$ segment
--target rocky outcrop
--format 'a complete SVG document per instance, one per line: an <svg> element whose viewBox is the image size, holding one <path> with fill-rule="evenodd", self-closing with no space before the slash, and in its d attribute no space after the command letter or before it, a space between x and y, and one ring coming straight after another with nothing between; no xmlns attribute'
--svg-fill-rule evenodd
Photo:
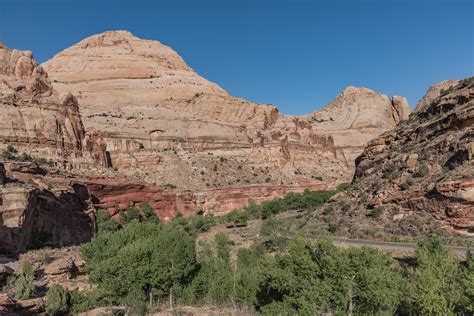
<svg viewBox="0 0 474 316"><path fill-rule="evenodd" d="M51 184L48 189L38 187L47 176L43 174L34 174L30 170L20 169L13 169L7 164L7 174L9 181L0 188L0 235L1 239L0 246L0 253L14 253L45 246L61 246L85 242L90 239L94 231L93 217L91 213L94 209L87 192L87 188L77 183L65 186L55 191ZM14 166L18 166L19 162L14 162Z"/></svg>
<svg viewBox="0 0 474 316"><path fill-rule="evenodd" d="M455 86L459 83L459 80L445 80L431 86L426 93L422 98L416 105L415 111L417 112L421 112L427 109L432 103L432 102L442 94L443 94L451 88Z"/></svg>
<svg viewBox="0 0 474 316"><path fill-rule="evenodd" d="M410 111L407 100L403 97L395 96L390 99L385 95L377 93L369 89L365 88L348 87L330 103L320 110L310 114L307 116L315 129L322 135L330 135L334 140L335 145L344 155L349 165L353 167L353 162L358 155L362 152L365 146L371 139L392 128L400 122L408 118Z"/></svg>
<svg viewBox="0 0 474 316"><path fill-rule="evenodd" d="M77 101L71 94L65 94L61 99L52 87L47 75L43 68L34 61L32 53L9 49L3 45L0 45L0 111L3 122L0 129L0 145L0 149L4 149L9 145L13 145L27 152L33 153L40 158L77 156L81 156L81 144L84 132L79 113Z"/></svg>
<svg viewBox="0 0 474 316"><path fill-rule="evenodd" d="M109 210L113 214L117 214L129 207L138 206L142 203L148 203L153 207L160 218L166 221L170 220L178 214L184 215L205 214L221 215L236 209L247 206L250 202L259 203L273 199L280 198L291 192L302 193L305 189L314 190L328 189L329 185L325 184L301 186L294 186L258 185L243 187L236 187L221 189L213 189L202 192L193 192L189 190L181 190L177 189L169 190L160 187L126 181L121 182L95 179L97 180L84 180L96 208Z"/></svg>
<svg viewBox="0 0 474 316"><path fill-rule="evenodd" d="M107 148L109 165L122 174L156 185L171 183L182 189L201 191L214 188L261 184L294 186L301 182L317 184L322 179L327 182L350 180L353 172L352 157L360 152L367 141L405 118L408 108L403 98L393 102L386 97L360 89L369 96L362 102L357 101L353 107L349 104L360 91L349 88L345 94L353 93L354 97L340 97L337 101L346 112L331 111L334 120L322 125L308 122L310 117L283 116L274 106L257 104L233 97L215 84L203 78L190 68L175 51L157 41L142 40L125 31L112 31L92 36L64 50L42 65L53 79L53 87L62 93L72 92L79 100L82 117L86 129L100 131ZM361 124L343 124L343 118L350 114ZM214 165L220 167L222 158L227 163L215 171ZM328 106L325 113L336 106Z"/></svg>
<svg viewBox="0 0 474 316"><path fill-rule="evenodd" d="M449 232L474 237L474 77L459 82L439 95L428 104L422 105L409 119L393 129L370 141L363 153L357 160L355 176L353 181L354 187L351 192L362 214L373 214L373 209L386 210L378 222L388 225L414 214L428 214ZM429 101L432 96L425 96L419 104ZM437 88L431 88L429 94L433 93ZM362 211L365 206L369 211Z"/></svg>

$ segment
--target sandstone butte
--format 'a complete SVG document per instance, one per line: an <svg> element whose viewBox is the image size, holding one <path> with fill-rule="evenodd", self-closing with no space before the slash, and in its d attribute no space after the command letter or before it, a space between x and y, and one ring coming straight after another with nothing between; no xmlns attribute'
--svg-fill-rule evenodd
<svg viewBox="0 0 474 316"><path fill-rule="evenodd" d="M11 145L18 151L13 159L4 159L0 171L1 210L0 235L5 236L2 249L13 251L26 248L38 232L46 232L53 244L68 244L87 240L94 230L94 209L105 208L116 214L127 207L144 202L150 203L161 218L170 219L176 214L223 213L246 205L251 201L259 202L308 189L325 189L350 180L354 172L354 158L363 151L366 142L407 118L410 111L405 98L397 97L389 98L368 89L349 87L321 110L304 116L286 116L270 105L257 104L231 96L217 85L203 78L190 68L176 52L157 41L142 40L125 31L112 31L89 37L58 54L42 65L35 63L31 52L23 52L0 46L0 102L2 121L0 132L0 151Z"/></svg>

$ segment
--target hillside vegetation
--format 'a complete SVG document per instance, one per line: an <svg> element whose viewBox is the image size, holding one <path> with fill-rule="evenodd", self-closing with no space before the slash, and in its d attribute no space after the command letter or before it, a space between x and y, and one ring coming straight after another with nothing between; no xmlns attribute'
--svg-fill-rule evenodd
<svg viewBox="0 0 474 316"><path fill-rule="evenodd" d="M326 313L384 314L444 314L473 312L474 258L468 253L466 266L461 265L439 238L425 239L418 242L414 264L399 263L388 254L372 248L344 249L338 248L327 238L306 239L300 236L285 239L278 247L269 247L268 243L256 242L232 252L234 241L222 232L218 232L211 238L198 238L218 226L246 225L245 220L258 217L269 221L278 221L276 214L283 210L296 208L311 209L328 200L336 191L326 192L308 192L255 206L220 218L199 216L188 218L178 217L170 223L160 223L144 205L139 209L131 209L118 221L100 213L99 232L91 241L80 248L91 282L97 284L97 290L68 293L67 310L74 312L85 311L97 306L129 305L133 314L143 314L164 309L177 309L181 306L210 306L229 307L250 313L260 313L266 315L312 315ZM271 227L262 226L259 232L264 234L272 234Z"/></svg>

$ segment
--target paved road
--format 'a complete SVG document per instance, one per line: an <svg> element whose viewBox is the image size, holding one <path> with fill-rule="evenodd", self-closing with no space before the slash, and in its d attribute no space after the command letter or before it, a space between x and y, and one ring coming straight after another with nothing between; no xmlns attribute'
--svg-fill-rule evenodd
<svg viewBox="0 0 474 316"><path fill-rule="evenodd" d="M389 242L375 241L363 240L341 239L333 239L334 244L345 247L358 247L365 246L374 247L380 249L387 250L395 252L414 252L415 248L415 244L409 243ZM460 255L464 256L469 249L474 254L474 248L470 247L450 247L456 255Z"/></svg>

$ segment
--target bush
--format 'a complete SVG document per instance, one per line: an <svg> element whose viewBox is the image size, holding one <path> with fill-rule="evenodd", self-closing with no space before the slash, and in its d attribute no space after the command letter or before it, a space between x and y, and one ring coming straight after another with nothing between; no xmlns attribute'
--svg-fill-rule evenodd
<svg viewBox="0 0 474 316"><path fill-rule="evenodd" d="M110 213L106 210L100 209L96 212L96 223L97 229L99 233L104 232L111 231L109 232L117 231L121 226L119 222L111 217Z"/></svg>
<svg viewBox="0 0 474 316"><path fill-rule="evenodd" d="M328 204L330 205L327 205L324 209L322 213L324 215L332 215L334 212L334 208L333 204Z"/></svg>
<svg viewBox="0 0 474 316"><path fill-rule="evenodd" d="M416 172L414 173L414 177L422 177L426 176L429 172L429 169L427 165L421 165L421 166L417 168Z"/></svg>
<svg viewBox="0 0 474 316"><path fill-rule="evenodd" d="M336 233L339 229L339 225L337 224L331 223L330 225L329 223L328 231L331 233Z"/></svg>
<svg viewBox="0 0 474 316"><path fill-rule="evenodd" d="M351 184L349 183L342 183L338 185L336 189L338 192L342 192L348 190L351 186Z"/></svg>
<svg viewBox="0 0 474 316"><path fill-rule="evenodd" d="M141 218L140 214L140 210L136 208L132 207L128 207L126 211L127 217L126 215L127 221L128 224L134 220L140 220Z"/></svg>
<svg viewBox="0 0 474 316"><path fill-rule="evenodd" d="M234 210L224 216L225 221L233 223L233 225L238 226L246 226L248 221L249 217L248 213L243 211L238 210Z"/></svg>
<svg viewBox="0 0 474 316"><path fill-rule="evenodd" d="M128 296L135 289L142 289L148 292L155 290L162 299L168 295L175 296L173 289L185 287L196 268L195 247L195 239L187 233L175 226L145 222L133 221L117 232L105 232L97 235L88 243L81 247L81 254L87 265L91 282L97 283L100 289L105 290L113 299L120 300Z"/></svg>
<svg viewBox="0 0 474 316"><path fill-rule="evenodd" d="M50 315L63 315L67 313L69 308L68 303L68 295L62 286L58 284L54 284L51 288L49 288L46 294L46 298L45 309L46 313Z"/></svg>
<svg viewBox="0 0 474 316"><path fill-rule="evenodd" d="M374 218L380 218L384 211L384 207L380 205L381 206L378 206L371 211L368 216Z"/></svg>
<svg viewBox="0 0 474 316"><path fill-rule="evenodd" d="M349 209L350 211L351 205L347 202L342 202L341 204L341 208L342 212L346 213Z"/></svg>
<svg viewBox="0 0 474 316"><path fill-rule="evenodd" d="M15 295L14 295L16 299L27 299L31 297L35 292L34 277L34 273L32 265L30 261L24 261L22 268L22 272L18 278L14 281L15 289Z"/></svg>
<svg viewBox="0 0 474 316"><path fill-rule="evenodd" d="M15 159L15 154L19 152L11 145L8 145L6 149L1 153L1 156L6 159Z"/></svg>
<svg viewBox="0 0 474 316"><path fill-rule="evenodd" d="M167 183L162 186L162 187L166 189L176 189L177 187L176 185L169 183Z"/></svg>
<svg viewBox="0 0 474 316"><path fill-rule="evenodd" d="M386 164L383 170L383 178L390 178L390 177L396 170L396 166L392 163L390 162Z"/></svg>
<svg viewBox="0 0 474 316"><path fill-rule="evenodd" d="M412 181L409 177L409 179L407 179L403 182L401 186L402 190L408 190L413 184L413 179Z"/></svg>

